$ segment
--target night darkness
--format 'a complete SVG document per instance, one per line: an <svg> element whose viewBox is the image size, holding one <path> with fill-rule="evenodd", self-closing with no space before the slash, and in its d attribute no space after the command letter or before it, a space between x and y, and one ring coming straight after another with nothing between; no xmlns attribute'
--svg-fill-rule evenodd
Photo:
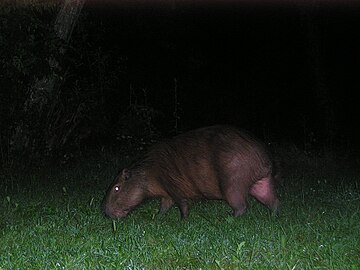
<svg viewBox="0 0 360 270"><path fill-rule="evenodd" d="M3 61L2 126L1 139L3 158L6 152L23 153L63 153L76 149L100 148L104 145L117 143L120 135L144 137L150 135L140 130L150 127L159 137L166 137L198 127L219 124L231 124L250 131L267 142L279 144L293 144L304 150L357 153L359 145L359 113L357 93L360 88L359 76L360 42L358 31L360 25L359 6L354 3L278 1L263 2L229 1L86 1L75 23L69 41L64 44L53 39L54 23L58 10L54 8L34 8L34 16L19 5L7 21L3 20L2 54L6 56ZM57 77L53 93L41 84L50 76ZM141 119L134 117L134 113L143 114ZM16 18L12 24L10 18Z"/></svg>
<svg viewBox="0 0 360 270"><path fill-rule="evenodd" d="M357 120L359 113L356 95L359 88L359 54L360 41L358 31L360 25L359 10L356 6L328 4L302 5L298 3L248 4L177 3L173 5L162 3L127 5L114 4L89 6L88 12L92 18L103 25L103 32L97 39L99 46L112 51L112 58L127 57L127 70L131 83L137 87L147 89L148 100L155 109L161 111L165 116L156 119L158 128L168 130L174 108L174 78L177 82L180 129L185 130L201 126L223 123L232 124L248 129L270 141L290 141L301 145L310 132L318 143L325 142L329 131L334 133L333 143L340 147L351 144L356 147L359 135ZM331 123L330 131L326 129L326 121Z"/></svg>

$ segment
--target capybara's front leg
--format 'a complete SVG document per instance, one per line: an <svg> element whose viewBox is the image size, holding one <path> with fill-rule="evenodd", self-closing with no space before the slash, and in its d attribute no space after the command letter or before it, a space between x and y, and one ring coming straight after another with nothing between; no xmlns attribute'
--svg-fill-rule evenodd
<svg viewBox="0 0 360 270"><path fill-rule="evenodd" d="M170 197L163 197L162 199L161 197L161 202L160 209L159 213L161 214L165 214L173 205L174 204L174 200Z"/></svg>

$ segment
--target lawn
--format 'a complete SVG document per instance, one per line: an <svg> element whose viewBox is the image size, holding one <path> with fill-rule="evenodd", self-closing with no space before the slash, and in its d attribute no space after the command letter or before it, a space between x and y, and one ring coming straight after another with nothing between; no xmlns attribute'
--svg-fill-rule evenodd
<svg viewBox="0 0 360 270"><path fill-rule="evenodd" d="M266 208L253 199L249 200L249 211L240 218L231 217L231 208L223 201L201 201L192 203L188 220L181 220L179 211L175 206L164 216L157 215L159 202L155 200L145 202L125 219L113 221L103 216L99 206L107 186L126 161L110 155L98 155L96 159L88 159L68 165L33 168L27 171L12 168L0 172L0 269L273 269L360 269L360 179L354 169L343 167L337 163L337 167L328 170L323 162L306 161L307 166L294 164L278 191L282 205L280 217L273 217Z"/></svg>

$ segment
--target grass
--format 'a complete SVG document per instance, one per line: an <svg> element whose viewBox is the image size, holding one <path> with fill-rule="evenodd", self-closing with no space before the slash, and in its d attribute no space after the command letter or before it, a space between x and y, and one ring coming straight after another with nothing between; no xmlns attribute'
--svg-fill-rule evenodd
<svg viewBox="0 0 360 270"><path fill-rule="evenodd" d="M122 166L123 161L104 156L71 166L34 169L29 173L3 172L0 177L0 269L268 269L360 269L360 182L355 173L349 171L328 175L320 168L298 169L285 177L284 186L280 188L282 211L280 217L274 217L261 205L251 198L249 202L250 208L244 216L236 219L230 215L232 209L223 201L202 201L193 203L190 209L190 217L186 220L180 220L179 209L173 208L165 216L157 216L158 202L151 200L140 206L125 219L113 221L104 217L99 208L105 190L111 179Z"/></svg>

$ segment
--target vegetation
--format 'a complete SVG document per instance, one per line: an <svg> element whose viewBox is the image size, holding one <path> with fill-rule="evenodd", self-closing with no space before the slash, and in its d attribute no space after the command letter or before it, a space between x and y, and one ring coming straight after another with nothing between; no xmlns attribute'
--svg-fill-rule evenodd
<svg viewBox="0 0 360 270"><path fill-rule="evenodd" d="M104 49L101 43L101 36L106 29L99 27L86 11L82 13L69 44L56 36L53 23L61 6L55 1L52 5L32 5L0 4L0 29L0 79L1 83L0 100L0 163L11 163L20 156L35 160L72 154L80 154L90 148L93 143L110 145L117 142L121 136L135 136L143 138L150 138L156 133L151 124L156 112L148 103L146 97L146 90L139 86L139 79L136 84L129 80L126 56L120 55L112 47ZM97 38L88 37L91 31L97 32ZM112 55L118 56L112 60Z"/></svg>
<svg viewBox="0 0 360 270"><path fill-rule="evenodd" d="M107 186L122 166L128 163L129 157L120 157L102 152L95 160L91 158L59 167L35 168L26 172L20 172L14 168L1 174L0 189L0 269L177 269L360 269L360 188L355 169L341 167L341 162L334 163L320 158L297 159L289 168L292 173L286 173L284 183L279 188L282 205L281 215L273 218L267 209L251 198L248 213L239 218L232 217L230 207L223 201L202 201L192 204L188 220L181 220L177 207L164 216L157 216L158 202L154 200L148 201L135 210L125 219L111 221L100 212L100 204Z"/></svg>

